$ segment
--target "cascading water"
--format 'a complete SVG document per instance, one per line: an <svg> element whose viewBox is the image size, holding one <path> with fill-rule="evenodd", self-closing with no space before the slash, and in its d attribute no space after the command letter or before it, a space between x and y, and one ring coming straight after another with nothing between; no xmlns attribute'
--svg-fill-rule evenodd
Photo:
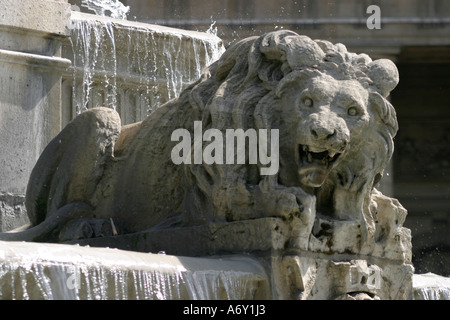
<svg viewBox="0 0 450 320"><path fill-rule="evenodd" d="M187 31L123 20L72 11L70 32L73 66L72 65L73 79L72 93L73 115L77 115L86 109L100 105L115 109L122 115L132 113L128 120L126 115L122 119L124 124L141 120L147 116L149 112L168 100L177 97L187 84L199 78L203 68L219 58L225 50L220 39L211 34ZM119 16L112 3L117 4L117 1L97 1L84 1L85 5L99 14L105 15L106 11L113 12L112 16ZM99 7L101 3L109 6ZM133 107L139 109L130 111Z"/></svg>
<svg viewBox="0 0 450 320"><path fill-rule="evenodd" d="M431 273L424 274L416 274L413 276L414 294L414 298L417 300L450 300L450 278L441 276Z"/></svg>
<svg viewBox="0 0 450 320"><path fill-rule="evenodd" d="M268 298L268 280L261 265L253 259L242 257L216 259L179 257L160 254L139 253L107 248L92 248L73 245L44 244L16 242L0 242L0 299L55 299L78 300L129 299L175 300L184 299L256 299Z"/></svg>
<svg viewBox="0 0 450 320"><path fill-rule="evenodd" d="M74 68L73 91L73 102L76 107L76 115L92 106L100 98L101 103L105 106L111 107L115 109L117 102L117 85L116 81L117 71L117 63L114 36L114 30L111 22L99 23L99 21L94 19L90 20L85 19L81 20L75 19L71 19L71 26L72 35L71 39L74 50L73 63ZM92 97L95 87L98 87L95 93L98 97Z"/></svg>

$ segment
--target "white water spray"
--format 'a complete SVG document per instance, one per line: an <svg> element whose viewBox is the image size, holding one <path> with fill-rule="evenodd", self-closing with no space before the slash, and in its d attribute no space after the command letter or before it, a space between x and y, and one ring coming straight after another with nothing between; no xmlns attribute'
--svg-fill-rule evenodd
<svg viewBox="0 0 450 320"><path fill-rule="evenodd" d="M118 19L127 19L127 15L131 7L123 5L119 0L82 0L81 6L86 8L95 12L96 15L112 17Z"/></svg>

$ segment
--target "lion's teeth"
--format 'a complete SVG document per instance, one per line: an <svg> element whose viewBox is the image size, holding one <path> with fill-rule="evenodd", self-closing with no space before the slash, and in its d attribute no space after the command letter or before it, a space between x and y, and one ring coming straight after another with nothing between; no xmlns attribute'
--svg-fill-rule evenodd
<svg viewBox="0 0 450 320"><path fill-rule="evenodd" d="M306 151L304 152L308 151L308 146L303 145L305 146L303 146L303 151Z"/></svg>
<svg viewBox="0 0 450 320"><path fill-rule="evenodd" d="M336 152L332 151L329 151L329 157L332 158L336 155Z"/></svg>
<svg viewBox="0 0 450 320"><path fill-rule="evenodd" d="M312 157L311 153L308 153L307 156L308 162L312 162Z"/></svg>

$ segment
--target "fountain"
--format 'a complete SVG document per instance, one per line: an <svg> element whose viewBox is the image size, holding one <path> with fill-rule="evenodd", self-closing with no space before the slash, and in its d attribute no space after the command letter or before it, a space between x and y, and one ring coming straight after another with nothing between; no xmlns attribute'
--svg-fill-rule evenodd
<svg viewBox="0 0 450 320"><path fill-rule="evenodd" d="M21 34L46 48L39 53L14 53L14 57L36 72L19 74L24 79L39 79L22 83L22 89L39 87L41 95L16 102L16 109L22 107L34 133L33 155L37 162L33 169L24 167L28 183L26 199L27 213L31 224L0 235L0 299L413 299L410 231L402 226L407 213L397 200L385 196L374 188L393 152L393 138L397 130L396 112L386 98L399 81L395 64L385 59L372 61L367 55L351 53L342 45L309 38L284 30L238 41L224 53L219 39L212 35L126 21L112 10L119 1L105 1L111 5L107 11L95 0L82 2L102 16L70 11L66 1L40 0L41 8L53 7L56 25L40 27L39 37ZM198 123L203 124L206 130L202 141L212 141L207 132L218 139L230 129L246 129L249 136L258 129L258 149L271 150L271 157L259 150L259 162L236 163L225 154L225 166L217 156L222 151L249 150L249 146L239 149L239 130L233 132L238 141L231 149L211 143L199 154L202 161L196 162ZM273 161L278 141L260 133L267 129L272 138L280 136L277 173L267 173L267 158ZM192 145L171 138L177 128L195 137ZM173 155L188 150L193 146L193 160L183 154L181 163L174 164ZM19 199L14 198L14 213L24 211ZM32 15L34 0L19 14ZM7 70L6 76L17 77L17 69ZM19 193L25 186L18 184L12 191ZM50 38L53 43L43 46L39 42ZM13 53L2 50L3 57L11 57ZM11 0L1 4L13 9Z"/></svg>

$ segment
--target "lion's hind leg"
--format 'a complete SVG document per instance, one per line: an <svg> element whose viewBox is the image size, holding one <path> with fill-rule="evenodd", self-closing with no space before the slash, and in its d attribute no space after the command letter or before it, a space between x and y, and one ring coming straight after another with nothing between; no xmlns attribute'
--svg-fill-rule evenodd
<svg viewBox="0 0 450 320"><path fill-rule="evenodd" d="M113 110L108 108L93 108L82 113L67 125L49 144L41 155L31 174L27 188L26 199L27 212L32 225L37 225L66 205L77 202L91 205L91 199L95 193L98 184L104 173L108 159L112 157L114 144L120 133L121 124L119 115Z"/></svg>

